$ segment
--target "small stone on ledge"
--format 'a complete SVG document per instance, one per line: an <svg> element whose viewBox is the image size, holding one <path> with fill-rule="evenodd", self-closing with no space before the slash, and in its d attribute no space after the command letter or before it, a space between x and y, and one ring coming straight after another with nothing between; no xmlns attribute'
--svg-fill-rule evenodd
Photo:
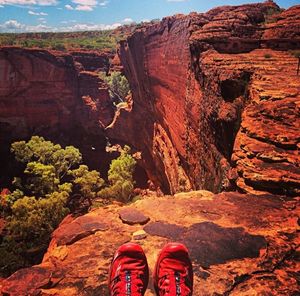
<svg viewBox="0 0 300 296"><path fill-rule="evenodd" d="M147 237L147 233L143 230L140 230L133 233L133 239L136 240L141 240L146 238Z"/></svg>
<svg viewBox="0 0 300 296"><path fill-rule="evenodd" d="M138 224L143 225L149 222L150 218L146 216L141 212L133 208L124 208L119 211L119 216L123 223L130 224L128 225L133 225Z"/></svg>

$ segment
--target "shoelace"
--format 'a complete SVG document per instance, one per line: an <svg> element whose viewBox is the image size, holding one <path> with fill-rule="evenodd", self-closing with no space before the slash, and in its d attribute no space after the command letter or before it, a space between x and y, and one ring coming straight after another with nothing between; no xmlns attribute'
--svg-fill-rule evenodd
<svg viewBox="0 0 300 296"><path fill-rule="evenodd" d="M188 286L187 287L187 282L188 278L187 275L183 275L178 272L173 272L175 273L168 273L159 278L158 286L160 287L160 296L190 296L191 292Z"/></svg>
<svg viewBox="0 0 300 296"><path fill-rule="evenodd" d="M142 295L143 282L141 278L142 273L136 272L132 273L131 271L125 271L123 274L123 272L115 277L112 281L111 286L112 296L138 296Z"/></svg>

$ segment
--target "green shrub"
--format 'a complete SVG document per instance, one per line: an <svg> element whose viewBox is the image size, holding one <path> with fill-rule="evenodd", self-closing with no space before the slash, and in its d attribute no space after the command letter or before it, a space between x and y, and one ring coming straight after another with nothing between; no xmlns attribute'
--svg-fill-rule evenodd
<svg viewBox="0 0 300 296"><path fill-rule="evenodd" d="M135 183L133 179L133 175L136 163L136 161L130 153L130 148L126 145L122 150L120 156L116 159L112 160L108 174L109 186L100 191L98 194L99 197L106 198L115 199L124 202L128 202L132 198L133 194L134 185Z"/></svg>
<svg viewBox="0 0 300 296"><path fill-rule="evenodd" d="M28 142L22 141L16 142L11 145L11 150L15 156L16 160L24 164L24 170L20 177L15 177L13 182L14 190L9 194L1 196L0 205L0 213L6 219L5 236L0 244L1 255L6 254L4 258L0 259L0 276L7 276L18 268L36 264L46 249L53 231L70 211L69 207L77 212L81 207L87 210L95 199L100 196L103 202L97 203L104 205L107 199L112 198L125 202L129 201L133 194L134 185L133 174L136 161L130 153L130 148L126 145L120 152L120 156L116 159L112 160L108 174L108 187L103 189L104 181L96 170L90 171L87 165L79 165L82 160L80 151L71 145L64 148L41 137L33 136ZM12 264L8 265L9 261L5 259L11 260ZM76 203L78 196L80 203Z"/></svg>
<svg viewBox="0 0 300 296"><path fill-rule="evenodd" d="M10 210L12 206L16 201L24 196L24 194L20 189L17 189L12 192L12 193L5 195L7 196L2 197L1 202L2 200L1 207L2 205L2 210L6 211Z"/></svg>
<svg viewBox="0 0 300 296"><path fill-rule="evenodd" d="M300 58L300 50L291 50L290 52L294 57L299 58Z"/></svg>
<svg viewBox="0 0 300 296"><path fill-rule="evenodd" d="M16 160L26 164L33 162L39 163L52 166L55 174L56 178L60 179L65 176L70 169L75 166L79 164L82 160L82 156L79 150L72 146L67 146L64 150L59 144L54 144L50 141L46 141L43 137L34 136L26 143L25 141L21 141L13 143L11 147L11 150L15 155ZM34 165L31 164L29 170L29 171L33 170L33 173L40 173L41 167L37 166L34 169Z"/></svg>
<svg viewBox="0 0 300 296"><path fill-rule="evenodd" d="M100 173L94 170L93 171L89 171L88 167L85 165L79 165L81 166L77 169L70 172L70 173L74 178L73 183L77 185L81 194L87 198L91 206L93 198L95 198L97 193L101 188L104 184L104 180L100 177Z"/></svg>
<svg viewBox="0 0 300 296"><path fill-rule="evenodd" d="M52 49L60 51L66 51L66 48L64 44L54 44L53 46L52 44Z"/></svg>
<svg viewBox="0 0 300 296"><path fill-rule="evenodd" d="M123 76L121 72L119 72L115 71L117 72L112 72L110 76L108 76L104 77L104 79L110 87L111 97L115 97L116 95L123 100L124 100L129 93L130 91L130 87L128 81L124 75Z"/></svg>
<svg viewBox="0 0 300 296"><path fill-rule="evenodd" d="M12 207L12 214L9 219L7 227L11 235L19 240L26 241L30 241L34 243L34 245L39 245L47 242L51 233L58 225L68 212L68 208L66 206L69 195L67 192L53 192L45 198L28 197L26 196L16 201Z"/></svg>
<svg viewBox="0 0 300 296"><path fill-rule="evenodd" d="M99 173L95 171L89 171L88 167L83 165L79 166L82 159L81 153L74 146L68 146L65 148L37 136L33 136L28 142L22 141L16 142L11 145L11 151L14 153L16 160L24 164L24 171L20 177L15 177L13 183L15 190L11 193L5 196L1 197L1 211L6 221L6 235L0 246L0 249L15 261L14 267L8 267L5 262L0 260L0 268L1 274L6 274L18 268L37 263L35 260L44 252L47 247L52 232L69 212L67 205L70 198L75 194L81 193L85 198L90 200L95 197L104 182L100 177Z"/></svg>
<svg viewBox="0 0 300 296"><path fill-rule="evenodd" d="M265 59L269 59L273 56L272 55L267 53L265 54L264 55Z"/></svg>

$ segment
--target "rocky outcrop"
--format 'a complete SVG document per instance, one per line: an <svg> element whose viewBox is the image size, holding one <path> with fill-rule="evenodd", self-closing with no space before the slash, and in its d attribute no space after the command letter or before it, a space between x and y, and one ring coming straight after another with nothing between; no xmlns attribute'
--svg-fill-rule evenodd
<svg viewBox="0 0 300 296"><path fill-rule="evenodd" d="M72 58L66 55L57 57L45 51L33 50L26 50L14 48L1 48L0 53L1 76L0 83L0 99L1 106L0 110L1 126L2 131L12 132L15 138L20 138L28 136L34 133L39 133L46 130L56 133L62 132L67 129L70 129L73 119L77 102L76 100L78 87L78 81Z"/></svg>
<svg viewBox="0 0 300 296"><path fill-rule="evenodd" d="M203 188L218 192L225 189L237 187L245 192L262 191L292 195L297 195L299 191L299 161L297 154L299 139L297 132L299 121L297 110L300 96L299 79L296 75L297 60L285 50L300 48L299 5L282 12L272 1L260 4L220 7L203 14L193 13L187 16L179 15L163 19L161 23L142 27L121 43L119 53L126 74L130 82L133 95L133 107L130 113L122 112L112 129L108 130L109 137L128 142L138 150L142 151L146 169L152 180L166 191L174 192L196 188ZM256 161L250 158L257 152L242 155L237 151L244 149L244 144L239 145L241 137L246 133L248 138L248 149L252 149L258 142L261 149L267 145L269 151L274 150L284 156L274 162L271 157L263 157ZM257 99L258 93L263 93L265 87L270 93L261 100ZM279 107L281 111L274 112L270 109ZM276 93L286 94L274 99Z"/></svg>
<svg viewBox="0 0 300 296"><path fill-rule="evenodd" d="M2 127L12 131L15 138L24 138L36 133L58 134L68 131L78 124L79 120L88 121L90 115L82 114L82 110L86 107L97 113L99 126L108 124L113 118L113 107L110 101L107 87L94 71L92 73L92 61L97 70L106 69L108 61L107 56L74 52L70 54L61 54L40 50L34 50L15 48L1 48L0 53L1 72L0 89L0 100L1 104L0 115ZM103 110L110 109L110 113Z"/></svg>
<svg viewBox="0 0 300 296"><path fill-rule="evenodd" d="M37 50L6 48L0 50L1 75L0 80L0 132L7 141L2 149L3 160L7 158L9 142L36 134L43 135L58 142L78 146L85 155L85 159L93 168L98 159L104 159L103 167L107 167L105 147L108 140L112 143L130 144L134 151L142 151L142 160L138 162L146 171L149 178L165 192L176 192L193 189L206 189L216 192L237 188L244 192L269 192L294 196L299 193L299 160L297 154L300 145L297 133L299 118L297 111L299 106L299 79L296 75L297 60L290 55L287 50L300 48L299 14L300 6L295 6L282 12L272 1L260 4L218 7L203 14L178 15L166 18L160 23L144 24L132 33L131 29L126 33L127 39L121 42L118 58L106 53L86 52L71 52L67 54ZM129 108L116 110L109 97L107 86L99 77L98 72L107 72L115 70L124 71L130 83L132 91L132 103ZM4 165L3 171L11 170Z"/></svg>
<svg viewBox="0 0 300 296"><path fill-rule="evenodd" d="M1 164L1 176L0 180L1 186L6 183L5 176L13 175L13 170L9 156L9 146L12 141L23 139L27 139L33 135L40 135L64 145L72 144L80 148L84 155L85 161L92 167L101 169L98 164L103 157L105 163L105 154L106 138L103 133L104 127L110 124L114 117L115 109L110 99L107 86L99 77L96 71L108 71L108 60L107 55L101 54L74 52L70 54L33 49L25 49L9 47L0 48L0 104Z"/></svg>
<svg viewBox="0 0 300 296"><path fill-rule="evenodd" d="M66 295L108 295L107 284L108 270L114 252L123 243L137 239L147 255L151 275L159 251L167 242L176 240L185 243L189 249L194 271L194 295L296 295L299 290L298 275L299 267L299 200L284 201L269 194L264 196L244 195L232 192L215 195L206 191L199 191L158 198L147 197L125 207L116 204L95 210L77 219L67 217L53 234L49 249L40 265L20 270L4 281L0 281L0 289L3 295ZM120 211L140 212L151 219L146 225L128 225L119 218ZM151 280L146 295L155 295ZM144 235L136 237L137 232ZM167 215L171 211L173 215Z"/></svg>
<svg viewBox="0 0 300 296"><path fill-rule="evenodd" d="M78 68L85 71L98 72L103 72L107 73L108 72L110 67L109 56L108 54L95 51L89 51L91 52L83 51L72 51L68 53L72 56L75 63Z"/></svg>
<svg viewBox="0 0 300 296"><path fill-rule="evenodd" d="M300 161L299 152L299 136L300 120L299 116L300 98L300 77L296 75L296 70L297 60L290 55L282 52L270 52L261 51L254 51L249 57L245 58L245 62L250 61L255 58L257 63L253 68L252 82L249 88L249 95L250 101L245 108L241 120L241 127L237 135L232 156L232 166L237 170L238 176L236 180L236 184L238 188L245 192L250 192L256 194L264 194L264 192L270 192L277 194L292 196L299 196L300 192L300 172L299 165ZM265 58L269 54L271 58ZM272 63L274 59L277 63Z"/></svg>

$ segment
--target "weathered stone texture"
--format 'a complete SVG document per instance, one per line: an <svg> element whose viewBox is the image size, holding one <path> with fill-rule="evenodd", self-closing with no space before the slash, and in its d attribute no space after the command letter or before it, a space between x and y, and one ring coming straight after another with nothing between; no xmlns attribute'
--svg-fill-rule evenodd
<svg viewBox="0 0 300 296"><path fill-rule="evenodd" d="M280 194L297 195L299 191L299 160L297 155L299 139L297 131L299 123L298 109L300 92L299 87L299 79L296 75L297 60L285 50L300 48L300 5L281 12L277 5L269 1L261 4L253 4L234 7L228 6L216 8L204 14L193 13L187 16L178 15L164 19L161 23L139 29L121 44L119 54L133 91L133 110L129 113L121 113L115 125L108 133L112 138L128 140L136 148L142 151L150 177L165 190L175 192L192 188L204 188L217 192L227 188L239 188L244 191L251 192L251 187L258 191L267 191ZM261 157L256 162L247 157L237 162L237 151L241 136L247 130L248 144L259 142L261 147L268 145L268 148L289 156L288 160L275 161L267 157ZM123 132L122 126L135 132L131 135ZM259 171L263 171L262 177L256 176ZM262 99L257 99L258 93L262 93Z"/></svg>
<svg viewBox="0 0 300 296"><path fill-rule="evenodd" d="M7 295L17 295L16 291L22 291L20 295L26 295L23 291L30 292L34 295L104 295L108 295L107 282L109 266L115 250L123 243L134 240L133 234L144 228L148 235L138 242L146 253L151 275L153 270L158 253L166 243L174 240L185 243L189 249L194 271L194 295L296 295L299 290L299 230L298 220L299 214L299 200L284 202L272 195L258 196L241 194L232 192L215 195L205 190L160 198L147 197L130 205L131 209L136 210L151 218L151 222L145 226L124 224L119 218L119 211L123 208L116 204L95 210L75 220L67 218L55 232L51 243L42 263L32 268L20 270L9 278L0 282L0 290ZM65 234L78 239L61 241L59 237ZM146 296L155 295L150 281ZM99 229L97 225L105 223L109 228ZM82 229L94 229L82 235ZM81 226L76 229L75 224Z"/></svg>

